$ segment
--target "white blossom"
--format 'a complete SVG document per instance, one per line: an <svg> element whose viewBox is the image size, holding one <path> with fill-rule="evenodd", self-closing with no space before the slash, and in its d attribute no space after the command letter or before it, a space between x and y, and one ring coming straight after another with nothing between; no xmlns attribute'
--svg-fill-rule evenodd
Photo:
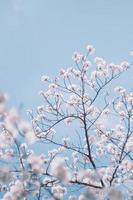
<svg viewBox="0 0 133 200"><path fill-rule="evenodd" d="M44 81L48 81L49 80L49 76L45 75L44 74L41 78L42 83Z"/></svg>
<svg viewBox="0 0 133 200"><path fill-rule="evenodd" d="M87 48L88 53L91 55L95 53L95 48L91 45L87 45L86 50Z"/></svg>
<svg viewBox="0 0 133 200"><path fill-rule="evenodd" d="M68 182L70 178L70 174L68 169L65 165L64 162L64 158L58 157L57 157L52 161L51 168L51 172L54 176L59 178L61 180L65 182Z"/></svg>

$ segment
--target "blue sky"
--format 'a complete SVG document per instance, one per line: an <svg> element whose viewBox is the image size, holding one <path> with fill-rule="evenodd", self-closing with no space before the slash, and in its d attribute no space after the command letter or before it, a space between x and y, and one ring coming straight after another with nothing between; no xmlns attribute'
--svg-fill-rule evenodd
<svg viewBox="0 0 133 200"><path fill-rule="evenodd" d="M42 74L56 75L60 68L72 65L71 56L74 50L84 51L87 44L93 44L97 51L97 55L105 57L108 61L117 62L127 59L132 60L129 56L130 51L133 50L133 14L132 10L133 6L133 0L127 0L125 1L117 0L41 0L1 0L0 3L0 90L5 91L10 95L10 104L18 106L20 103L24 103L24 109L31 108L39 104L40 100L38 93L43 87L40 81L40 78ZM132 87L133 77L133 71L132 69L120 78L120 84Z"/></svg>

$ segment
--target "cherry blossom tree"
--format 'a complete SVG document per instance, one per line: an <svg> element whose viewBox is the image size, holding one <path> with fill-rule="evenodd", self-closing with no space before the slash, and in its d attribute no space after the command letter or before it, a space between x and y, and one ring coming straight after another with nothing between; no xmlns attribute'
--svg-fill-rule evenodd
<svg viewBox="0 0 133 200"><path fill-rule="evenodd" d="M22 199L26 200L34 199L65 200L116 200L133 199L133 103L133 92L125 89L121 86L111 86L111 83L116 79L132 65L125 60L119 64L109 63L100 57L94 56L95 49L92 45L88 45L86 55L75 52L72 57L75 67L61 69L57 77L51 78L46 75L41 76L41 81L45 83L44 90L40 91L43 101L42 105L37 107L36 111L32 110L27 111L31 122L27 122L21 118L15 109L7 110L5 105L6 97L3 93L0 96L0 119L1 123L0 136L0 170L1 198L4 200L18 200Z"/></svg>

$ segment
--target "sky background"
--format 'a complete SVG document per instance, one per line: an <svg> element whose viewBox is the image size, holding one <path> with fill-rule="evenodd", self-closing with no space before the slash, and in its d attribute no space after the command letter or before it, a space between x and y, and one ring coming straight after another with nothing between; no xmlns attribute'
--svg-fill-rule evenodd
<svg viewBox="0 0 133 200"><path fill-rule="evenodd" d="M0 3L0 90L8 93L10 97L10 104L18 107L22 102L24 106L24 111L28 108L34 108L35 106L40 104L40 97L38 93L43 87L40 78L42 74L46 74L54 76L57 74L60 68L70 66L73 64L71 56L74 51L79 51L84 52L87 44L93 44L96 49L96 55L104 57L107 61L118 62L127 59L131 61L129 54L133 47L133 0L128 0L124 1L118 0L1 0ZM128 88L132 88L133 78L133 69L131 69L122 76L117 83L125 86Z"/></svg>

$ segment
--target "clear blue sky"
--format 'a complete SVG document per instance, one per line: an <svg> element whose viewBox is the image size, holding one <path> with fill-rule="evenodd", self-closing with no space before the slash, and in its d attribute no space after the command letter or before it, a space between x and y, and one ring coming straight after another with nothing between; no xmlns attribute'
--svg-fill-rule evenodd
<svg viewBox="0 0 133 200"><path fill-rule="evenodd" d="M71 56L74 50L83 51L87 44L93 44L97 50L97 55L105 57L107 60L117 62L129 58L129 53L133 48L133 0L70 0L1 0L0 3L0 90L5 91L9 93L11 105L18 105L23 102L25 109L39 104L40 98L37 92L42 88L42 84L40 82L40 76L43 74L56 75L60 68L66 66L64 67L72 65ZM133 80L133 71L132 69L121 77L121 84L128 86L132 84Z"/></svg>

